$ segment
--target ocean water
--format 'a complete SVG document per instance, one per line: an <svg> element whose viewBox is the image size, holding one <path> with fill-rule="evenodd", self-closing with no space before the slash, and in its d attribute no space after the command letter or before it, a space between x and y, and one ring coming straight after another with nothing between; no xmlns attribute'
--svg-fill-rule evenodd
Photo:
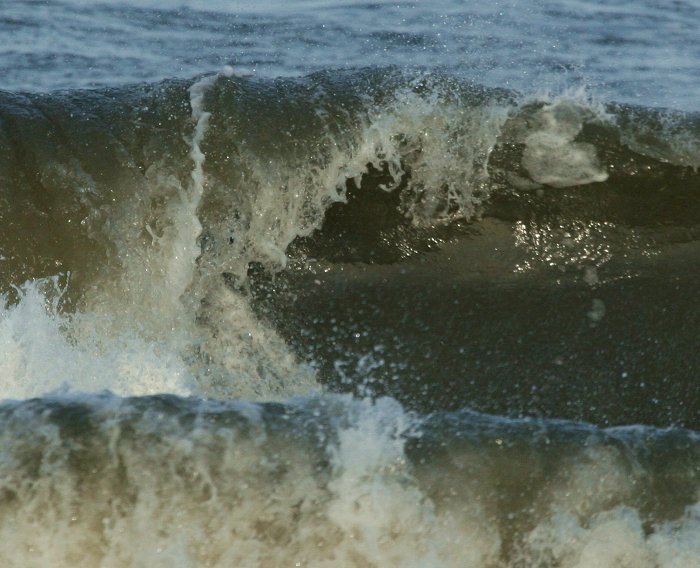
<svg viewBox="0 0 700 568"><path fill-rule="evenodd" d="M700 81L700 5L694 0L422 1L2 0L0 15L0 567L231 567L700 568Z"/></svg>

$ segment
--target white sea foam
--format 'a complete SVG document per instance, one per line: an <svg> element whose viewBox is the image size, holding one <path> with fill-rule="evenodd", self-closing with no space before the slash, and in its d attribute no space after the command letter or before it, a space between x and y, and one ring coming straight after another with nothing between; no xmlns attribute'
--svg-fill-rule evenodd
<svg viewBox="0 0 700 568"><path fill-rule="evenodd" d="M592 117L590 107L579 104L573 99L562 98L546 104L534 116L532 129L524 137L525 148L523 152L522 163L534 181L559 188L605 181L608 177L605 167L600 165L594 145L582 142L576 142L575 138L583 128L584 120Z"/></svg>
<svg viewBox="0 0 700 568"><path fill-rule="evenodd" d="M288 415L276 417L277 425L255 405L238 403L159 404L108 397L60 409L27 405L3 409L0 419L0 471L3 513L0 517L0 563L8 568L85 566L252 567L291 565L315 567L528 568L696 568L700 557L700 505L690 506L678 519L646 525L642 512L622 503L643 491L618 450L602 447L578 454L571 448L572 459L549 471L538 486L538 450L523 455L535 476L520 476L498 458L505 445L478 445L466 453L444 446L446 459L409 460L407 439L420 440L420 425L392 399L355 400L345 395L294 401ZM506 519L526 519L516 535ZM313 424L326 418L329 425L313 433Z"/></svg>
<svg viewBox="0 0 700 568"><path fill-rule="evenodd" d="M401 193L401 206L404 213L416 225L431 225L460 218L469 220L477 218L489 196L489 181L488 160L507 117L508 107L499 104L467 106L446 100L436 91L427 96L401 91L390 105L373 110L360 137L361 142L353 153L350 171L356 174L368 161L380 169L385 164L396 185L387 189L394 189L405 173L410 172L408 187Z"/></svg>
<svg viewBox="0 0 700 568"><path fill-rule="evenodd" d="M6 296L1 299L3 307L0 313L0 398L25 399L53 393L98 392L107 390L124 395L141 395L165 392L182 395L193 394L194 378L180 357L165 343L143 341L135 331L121 335L102 336L97 320L78 314L70 317L61 314L59 307L62 293L57 277L28 283L18 290L19 302L8 305Z"/></svg>
<svg viewBox="0 0 700 568"><path fill-rule="evenodd" d="M535 566L555 566L561 568L677 568L681 567L696 568L700 567L700 541L698 530L700 526L697 513L698 505L689 508L684 516L676 521L657 525L651 535L647 534L638 511L623 506L592 515L584 521L571 514L556 514L536 528L527 538L527 562Z"/></svg>
<svg viewBox="0 0 700 568"><path fill-rule="evenodd" d="M226 375L235 377L233 384L221 378L216 372L201 382L202 395L223 397L276 398L318 389L312 368L299 363L276 332L255 317L244 294L225 285L221 277L223 272L235 273L241 281L245 280L249 262L257 259L254 251L244 251L231 246L225 259L216 253L200 260L201 251L198 242L202 227L198 215L205 188L204 162L205 156L201 148L211 116L204 108L204 96L221 77L230 78L236 73L228 65L219 74L201 79L190 88L192 116L196 123L190 155L194 165L192 173L192 186L182 199L183 206L176 226L185 228L180 234L181 245L175 248L196 252L191 258L186 254L173 256L178 268L186 267L187 275L182 281L187 284L179 297L191 286L189 301L191 318L197 318L200 324L198 348L216 365L225 370ZM262 190L254 198L252 220L246 235L238 234L236 241L256 244L255 251L263 251L268 256L276 256L279 264L284 267L284 251L290 242L302 232L298 228L290 234L275 234L274 227L289 228L298 218L280 200L278 192L271 193Z"/></svg>
<svg viewBox="0 0 700 568"><path fill-rule="evenodd" d="M272 271L285 269L287 262L287 249L296 238L310 235L322 226L329 206L346 201L346 183L352 179L360 192L396 190L404 179L408 185L400 193L400 210L416 226L431 226L456 220L478 218L489 195L488 161L509 109L497 104L468 108L436 92L420 95L407 88L399 92L387 103L367 103L351 125L336 133L330 120L316 132L308 148L295 139L275 154L272 168L269 156L249 150L246 145L236 149L235 164L236 179L211 179L200 213L213 246L200 258L200 271L214 274L229 273L240 283L245 281L250 262L260 262ZM368 171L368 165L387 174L387 182L378 188L362 186L363 177ZM323 115L322 103L318 105L317 113Z"/></svg>
<svg viewBox="0 0 700 568"><path fill-rule="evenodd" d="M58 278L26 282L18 291L18 301L2 300L3 374L0 398L22 398L42 395L61 389L67 392L97 392L105 389L125 396L164 393L232 398L279 398L319 389L310 366L298 362L277 333L254 316L246 296L226 286L221 276L226 266L211 267L201 260L199 207L206 189L203 144L211 114L205 110L205 95L221 77L231 77L233 70L226 68L219 74L202 78L189 89L194 131L189 142L192 167L189 183L182 184L176 177L153 166L146 173L146 188L160 204L157 211L146 209L144 197L126 202L105 229L117 253L116 260L93 281L70 315L62 313L61 290L57 289ZM237 265L244 271L252 257L241 257Z"/></svg>

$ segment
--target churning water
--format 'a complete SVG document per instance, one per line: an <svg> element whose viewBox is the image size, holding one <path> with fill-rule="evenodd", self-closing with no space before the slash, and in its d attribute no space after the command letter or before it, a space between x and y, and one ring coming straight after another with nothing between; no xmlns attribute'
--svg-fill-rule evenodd
<svg viewBox="0 0 700 568"><path fill-rule="evenodd" d="M3 0L0 10L0 567L247 567L700 568L700 296L696 288L700 273L700 7L695 2L650 0L438 2L126 0Z"/></svg>

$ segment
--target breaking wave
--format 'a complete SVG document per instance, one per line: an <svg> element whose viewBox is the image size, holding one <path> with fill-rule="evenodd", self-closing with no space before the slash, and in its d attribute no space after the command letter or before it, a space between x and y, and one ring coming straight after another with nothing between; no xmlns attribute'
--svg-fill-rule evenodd
<svg viewBox="0 0 700 568"><path fill-rule="evenodd" d="M0 92L0 398L0 557L3 566L280 566L407 566L676 568L695 565L700 552L698 416L689 400L697 393L696 294L700 199L700 115L597 101L582 90L536 96L486 88L445 75L387 68L324 72L296 79L243 78L227 67L216 75L111 89L43 94Z"/></svg>

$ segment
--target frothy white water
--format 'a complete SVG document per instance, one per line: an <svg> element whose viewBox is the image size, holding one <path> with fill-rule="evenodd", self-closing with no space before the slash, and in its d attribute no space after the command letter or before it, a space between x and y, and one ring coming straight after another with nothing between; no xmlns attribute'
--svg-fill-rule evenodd
<svg viewBox="0 0 700 568"><path fill-rule="evenodd" d="M558 95L550 94L542 94L534 98L524 97L520 105L526 106L533 104L541 107L533 113L528 113L523 117L516 117L509 126L510 134L515 142L523 144L522 165L528 173L532 181L557 188L563 188L600 182L608 180L608 174L604 165L600 163L595 146L588 143L575 141L586 123L612 124L613 118L582 89L568 90Z"/></svg>
<svg viewBox="0 0 700 568"><path fill-rule="evenodd" d="M371 113L351 159L349 171L355 176L364 171L365 164L371 163L378 169L386 166L395 183L386 190L394 190L405 174L410 172L408 187L401 193L401 206L403 213L417 226L429 226L462 218L470 220L478 217L489 196L489 158L508 116L509 107L498 104L475 105L471 108L456 104L438 91L426 96L407 91L399 94L390 105L378 108Z"/></svg>
<svg viewBox="0 0 700 568"><path fill-rule="evenodd" d="M0 318L4 340L0 352L4 372L0 385L0 398L23 398L43 395L57 391L90 393L108 390L125 396L164 393L225 398L252 398L275 399L319 389L310 366L299 363L276 332L254 317L246 295L228 287L220 275L226 267L210 265L201 258L199 207L206 190L205 157L202 146L212 114L204 110L206 94L220 78L233 76L233 69L225 68L221 73L201 79L189 89L194 130L189 140L192 168L189 183L183 184L160 163L146 171L145 185L136 187L141 193L114 209L115 220L105 226L105 233L116 253L95 281L89 285L71 313L63 313L62 290L58 285L59 277L29 281L18 288L16 301L3 296ZM235 262L244 272L251 257L242 256ZM148 199L159 204L155 212Z"/></svg>
<svg viewBox="0 0 700 568"><path fill-rule="evenodd" d="M309 97L317 119L308 129L313 131L308 140L297 140L291 132L301 129L293 120L282 125L265 124L261 142L255 138L251 141L226 122L226 117L212 117L217 135L228 128L227 137L244 140L240 145L226 148L227 163L211 178L199 212L209 244L199 261L200 271L212 274L228 273L241 286L245 281L250 262L260 263L272 272L286 269L288 247L296 238L309 236L322 227L328 207L347 201L347 182L352 179L359 193L374 191L395 191L401 186L399 210L416 226L428 227L460 219L477 220L490 195L489 160L511 108L499 103L465 104L439 89L420 94L410 85L401 89L384 102L362 101L363 108L337 121L341 127L325 115L338 114L338 100L324 100L325 91ZM364 182L369 171L382 172L387 181L378 187Z"/></svg>
<svg viewBox="0 0 700 568"><path fill-rule="evenodd" d="M409 460L406 439L420 440L420 424L391 399L365 400L328 396L297 401L275 417L254 404L127 400L114 397L74 402L64 408L26 404L0 408L0 477L3 481L0 522L0 562L9 568L86 566L251 567L280 566L406 568L697 568L700 556L699 505L691 506L678 519L648 524L640 511L620 503L638 491L628 465L611 449L597 448L569 461L573 467L555 468L542 488L529 487L527 478L512 480L492 448L480 445L475 452L448 454L448 460ZM523 515L522 507L529 511L523 530L514 536L505 519ZM511 483L523 484L512 501L502 498ZM535 453L522 456L536 466L539 458Z"/></svg>
<svg viewBox="0 0 700 568"><path fill-rule="evenodd" d="M5 566L175 566L179 567L222 566L260 567L265 566L454 566L463 553L457 548L445 548L451 538L460 539L453 526L445 524L411 478L400 437L411 422L397 404L387 400L375 404L341 398L321 404L315 415L330 409L339 421L328 444L332 463L329 471L321 466L318 458L299 439L270 437L254 406L235 407L245 418L246 428L238 430L225 421L211 429L211 419L183 427L178 415L169 417L155 410L137 413L115 400L97 413L97 429L82 447L91 468L85 477L73 474L81 456L62 449L67 442L59 425L26 411L17 413L3 429L0 462L6 494L13 494L16 506L0 518L0 558ZM31 445L46 455L42 469L32 474L22 468L29 465L18 450L27 443L26 438L8 435L16 421L38 420Z"/></svg>
<svg viewBox="0 0 700 568"><path fill-rule="evenodd" d="M337 566L355 566L448 567L462 565L483 566L498 548L499 537L482 529L481 509L477 503L470 504L468 514L453 515L451 511L441 511L422 490L414 477L405 453L405 436L418 425L397 403L390 399L381 399L374 404L361 400L350 406L350 424L339 429L337 442L331 448L333 475L328 485L333 497L327 506L326 518L351 539L336 549L333 560Z"/></svg>
<svg viewBox="0 0 700 568"><path fill-rule="evenodd" d="M204 95L221 78L229 78L235 75L233 68L225 67L219 74L201 79L189 89L193 118L196 122L190 155L194 164L191 190L183 200L183 216L191 221L191 227L184 223L185 229L181 236L186 242L183 249L197 252L192 258L174 256L177 267L187 267L187 285L182 292L191 286L190 295L191 314L199 320L199 348L213 365L225 370L224 375L236 377L235 387L209 367L200 385L202 395L229 398L278 398L319 389L312 367L299 363L276 332L255 317L245 294L226 285L222 279L222 273L228 271L238 276L241 283L245 280L249 262L255 259L250 250L242 250L232 247L225 260L217 253L202 259L198 241L202 228L197 214L205 191L204 163L206 158L201 148L212 114L204 110ZM277 236L272 225L265 223L274 215L283 213L288 225L298 218L288 210L280 212L279 195L277 202L263 191L255 196L253 221L247 235L239 234L236 239L249 244L254 243L268 255L276 248L269 243ZM284 249L298 235L299 231L285 236ZM231 219L226 219L223 230L230 229ZM280 258L284 259L284 251L279 250ZM277 226L284 226L277 217Z"/></svg>
<svg viewBox="0 0 700 568"><path fill-rule="evenodd" d="M687 509L686 514L679 520L657 526L652 534L648 536L638 511L625 507L617 507L588 517L584 521L571 514L555 514L529 534L526 540L527 551L525 566L556 566L562 568L669 568L689 567L696 568L700 565L700 520L698 516L698 504Z"/></svg>
<svg viewBox="0 0 700 568"><path fill-rule="evenodd" d="M205 182L204 165L206 157L201 147L208 128L211 113L204 110L204 99L206 94L221 77L229 78L235 75L233 68L226 66L217 74L205 77L194 83L189 89L192 118L195 122L195 126L191 141L191 149L189 155L193 163L193 169L191 173L191 185L180 192L181 204L174 224L177 229L177 237L171 244L173 251L170 256L171 264L170 270L173 292L180 299L192 282L195 274L196 262L202 252L198 240L202 231L202 226L198 216L199 207L205 191Z"/></svg>
<svg viewBox="0 0 700 568"><path fill-rule="evenodd" d="M559 188L605 181L609 176L597 159L595 147L588 143L575 142L574 139L583 127L583 109L559 102L545 107L536 114L535 120L540 124L536 131L526 136L522 162L534 181Z"/></svg>
<svg viewBox="0 0 700 568"><path fill-rule="evenodd" d="M1 300L4 306L0 312L0 399L23 399L41 396L49 393L96 392L107 390L124 395L143 395L164 392L187 395L195 393L195 380L187 366L171 346L163 342L147 342L135 332L105 336L102 331L105 326L92 314L62 315L60 306L63 290L59 286L57 277L28 283L18 290L19 302L9 305L5 296Z"/></svg>

